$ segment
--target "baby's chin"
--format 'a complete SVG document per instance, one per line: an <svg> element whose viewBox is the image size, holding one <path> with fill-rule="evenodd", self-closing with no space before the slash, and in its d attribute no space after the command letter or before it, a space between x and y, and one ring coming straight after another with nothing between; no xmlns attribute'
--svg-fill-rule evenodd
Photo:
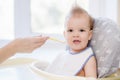
<svg viewBox="0 0 120 80"><path fill-rule="evenodd" d="M72 50L71 48L72 52L82 52L80 51L84 50L84 48L82 49L78 48L80 49L76 48L78 49L74 48Z"/></svg>

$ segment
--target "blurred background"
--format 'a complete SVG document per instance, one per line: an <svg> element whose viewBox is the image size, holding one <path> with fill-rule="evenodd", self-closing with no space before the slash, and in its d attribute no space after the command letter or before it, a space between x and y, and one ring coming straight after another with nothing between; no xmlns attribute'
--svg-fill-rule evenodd
<svg viewBox="0 0 120 80"><path fill-rule="evenodd" d="M0 0L0 47L4 46L6 44L10 41L16 38L23 37L38 36L42 34L43 35L47 35L58 39L64 41L64 37L63 34L65 18L70 10L76 3L87 11L92 17L96 18L103 17L112 19L115 22L119 25L120 25L120 8L119 10L120 4L120 0ZM34 55L36 55L35 57L41 54L38 53L43 53L47 55L48 52L51 53L58 53L60 50L65 48L66 47L65 44L63 44L49 40L44 46L34 51L33 54L29 55L25 54L24 55L25 56L27 55L27 57ZM23 56L23 53L22 55L17 55L19 56ZM55 54L50 54L51 56L54 55ZM49 52L50 50L51 52ZM47 58L49 59L51 58Z"/></svg>

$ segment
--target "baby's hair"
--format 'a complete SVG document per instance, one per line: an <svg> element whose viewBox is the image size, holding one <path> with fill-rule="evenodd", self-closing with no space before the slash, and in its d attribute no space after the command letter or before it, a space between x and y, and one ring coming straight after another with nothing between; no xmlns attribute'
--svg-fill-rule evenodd
<svg viewBox="0 0 120 80"><path fill-rule="evenodd" d="M67 22L70 17L75 15L79 17L80 15L84 14L88 15L89 19L90 27L89 25L91 31L93 28L94 23L94 19L86 12L88 11L86 11L80 7L78 6L74 6L67 17L66 16L66 20ZM66 26L66 25L65 24L65 26Z"/></svg>

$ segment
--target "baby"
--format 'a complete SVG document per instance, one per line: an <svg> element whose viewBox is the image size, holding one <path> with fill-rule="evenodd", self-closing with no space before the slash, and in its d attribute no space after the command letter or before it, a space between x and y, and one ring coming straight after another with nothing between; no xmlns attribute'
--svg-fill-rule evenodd
<svg viewBox="0 0 120 80"><path fill-rule="evenodd" d="M60 53L56 58L51 65L50 64L46 70L48 72L60 75L73 76L75 75L76 76L93 77L96 78L97 76L96 64L96 60L93 52L90 46L88 46L89 40L91 39L92 35L93 24L94 22L91 16L84 10L78 6L76 6L71 10L69 15L66 20L65 27L64 35L68 46L69 46L67 50Z"/></svg>

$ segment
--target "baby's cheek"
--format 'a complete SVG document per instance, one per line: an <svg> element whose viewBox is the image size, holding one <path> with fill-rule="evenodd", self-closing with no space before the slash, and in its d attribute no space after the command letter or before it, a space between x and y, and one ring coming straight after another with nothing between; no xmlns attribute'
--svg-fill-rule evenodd
<svg viewBox="0 0 120 80"><path fill-rule="evenodd" d="M73 42L69 40L67 41L68 45L71 45L72 43Z"/></svg>
<svg viewBox="0 0 120 80"><path fill-rule="evenodd" d="M81 39L82 39L87 42L88 41L90 37L87 35L83 36L82 37Z"/></svg>

